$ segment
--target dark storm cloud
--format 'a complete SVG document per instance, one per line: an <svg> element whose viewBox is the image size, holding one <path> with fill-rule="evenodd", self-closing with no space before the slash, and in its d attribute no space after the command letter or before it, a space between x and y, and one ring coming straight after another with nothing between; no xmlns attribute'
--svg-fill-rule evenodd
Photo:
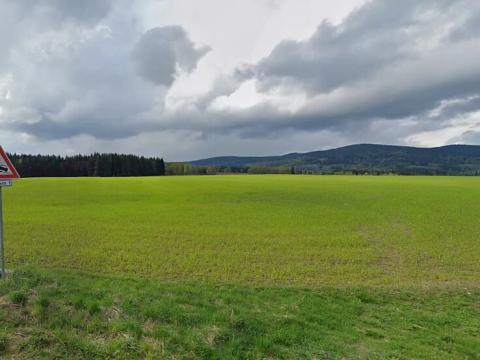
<svg viewBox="0 0 480 360"><path fill-rule="evenodd" d="M184 29L178 26L169 26L165 27L151 29L142 36L135 48L134 53L134 57L137 63L138 72L141 77L158 85L170 86L174 81L178 71L179 70L187 72L194 70L198 62L210 49L209 47L196 48L194 44L188 37Z"/></svg>
<svg viewBox="0 0 480 360"><path fill-rule="evenodd" d="M93 137L112 140L157 131L191 131L205 139L214 134L245 139L282 137L286 134L324 132L338 135L342 142L370 141L400 143L413 134L452 126L448 119L480 111L480 3L476 0L371 0L337 24L322 22L310 38L303 41L286 40L279 43L268 56L253 64L239 66L231 76L219 78L208 92L185 100L183 105L170 110L165 104L166 94L181 74L194 72L200 60L210 49L194 44L195 34L189 34L180 26L157 27L146 31L131 13L128 1L13 0L0 2L0 45L4 51L0 64L0 122L3 127L39 138L55 140L86 134ZM248 81L255 82L259 95L259 102L249 107L229 106L228 101ZM303 103L292 110L281 106L297 95L305 97ZM4 33L18 21L25 26L15 28L10 37ZM475 129L463 139L478 139Z"/></svg>
<svg viewBox="0 0 480 360"><path fill-rule="evenodd" d="M414 42L420 35L417 31L429 31L438 29L429 29L430 20L423 18L440 15L453 5L454 1L429 1L406 0L402 1L372 1L353 13L341 25L333 25L327 21L321 24L311 38L304 42L286 41L279 44L268 57L255 66L260 86L264 90L283 84L302 87L312 93L328 92L341 86L352 84L373 74L386 67L390 67L415 56Z"/></svg>
<svg viewBox="0 0 480 360"><path fill-rule="evenodd" d="M324 21L310 38L304 41L283 41L265 58L251 67L258 90L265 93L280 92L288 93L305 92L308 98L307 104L293 115L279 116L278 127L285 126L300 129L320 129L333 128L339 130L350 128L352 122L362 123L366 129L370 122L380 119L400 119L408 117L426 117L426 113L435 108L443 101L456 98L466 98L480 94L480 35L478 24L480 3L473 1L430 0L420 1L413 0L401 1L375 0L368 3L350 15L338 26Z"/></svg>
<svg viewBox="0 0 480 360"><path fill-rule="evenodd" d="M64 2L58 1L48 5L56 4L56 11L64 11L82 21L74 24L68 20L42 32L35 30L34 21L38 17L43 21L42 11L33 9L30 17L33 27L29 33L29 37L6 54L7 65L0 66L0 121L3 128L30 135L38 139L51 140L68 138L84 134L99 138L112 140L150 131L158 116L163 112L165 95L178 74L191 72L208 49L195 46L183 28L176 26L157 28L144 32L131 15L126 3L119 1L114 13L107 14L108 20L103 20L93 25L89 10L63 9ZM105 18L100 2L85 3L95 15L93 19ZM42 2L37 7L42 8Z"/></svg>

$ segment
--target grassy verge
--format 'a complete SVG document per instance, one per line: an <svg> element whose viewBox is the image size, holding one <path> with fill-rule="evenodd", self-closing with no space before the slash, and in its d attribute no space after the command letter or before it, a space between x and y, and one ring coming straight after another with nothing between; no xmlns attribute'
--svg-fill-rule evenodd
<svg viewBox="0 0 480 360"><path fill-rule="evenodd" d="M479 289L419 290L372 288L332 288L306 289L241 285L220 285L201 283L168 283L147 279L135 279L81 274L61 271L46 271L31 268L16 272L0 283L0 352L5 358L130 359L157 358L174 359L374 359L474 359L480 357L480 293Z"/></svg>

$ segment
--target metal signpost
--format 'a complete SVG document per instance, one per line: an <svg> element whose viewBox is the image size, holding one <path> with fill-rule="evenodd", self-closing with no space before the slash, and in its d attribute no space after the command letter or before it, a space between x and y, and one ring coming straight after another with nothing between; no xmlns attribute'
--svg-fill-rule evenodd
<svg viewBox="0 0 480 360"><path fill-rule="evenodd" d="M12 180L17 179L20 177L7 155L0 145L0 247L1 275L2 279L5 278L5 267L4 244L4 237L3 214L3 204L2 193L3 187L7 187L12 186Z"/></svg>

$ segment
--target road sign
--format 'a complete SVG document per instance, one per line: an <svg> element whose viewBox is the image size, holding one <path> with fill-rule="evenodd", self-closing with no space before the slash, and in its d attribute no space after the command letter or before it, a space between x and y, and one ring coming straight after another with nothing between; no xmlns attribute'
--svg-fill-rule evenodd
<svg viewBox="0 0 480 360"><path fill-rule="evenodd" d="M12 180L0 180L0 187L8 187L12 186L12 182L13 184Z"/></svg>
<svg viewBox="0 0 480 360"><path fill-rule="evenodd" d="M11 162L6 153L0 145L0 180L11 180L20 178L18 173Z"/></svg>
<svg viewBox="0 0 480 360"><path fill-rule="evenodd" d="M2 280L5 276L5 267L4 244L4 238L3 215L3 211L2 188L4 187L12 185L12 180L17 179L20 177L6 153L0 145L0 258L1 274Z"/></svg>

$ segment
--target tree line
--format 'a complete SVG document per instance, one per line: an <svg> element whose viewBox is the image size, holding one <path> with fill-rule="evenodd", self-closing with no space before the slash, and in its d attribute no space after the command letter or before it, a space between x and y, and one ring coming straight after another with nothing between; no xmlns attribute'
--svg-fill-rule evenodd
<svg viewBox="0 0 480 360"><path fill-rule="evenodd" d="M96 176L103 177L126 176L160 176L165 175L165 164L162 158L153 157L149 158L141 156L116 154L103 154L95 153L91 155L60 156L48 155L26 155L10 154L9 156L17 170L22 177L83 177Z"/></svg>
<svg viewBox="0 0 480 360"><path fill-rule="evenodd" d="M294 168L285 166L277 167L256 165L248 166L202 166L179 162L165 163L162 158L131 155L94 153L90 155L60 156L52 155L40 155L8 154L21 177L116 177L139 176L158 176L169 175L173 176L190 175L240 174L290 174L295 173Z"/></svg>
<svg viewBox="0 0 480 360"><path fill-rule="evenodd" d="M204 175L227 174L291 174L295 173L294 167L282 166L278 167L257 165L245 166L228 166L198 165L194 165L187 163L178 162L176 163L166 163L166 175Z"/></svg>
<svg viewBox="0 0 480 360"><path fill-rule="evenodd" d="M386 175L390 174L413 175L433 175L450 173L432 169L419 167L409 168L403 168L399 167L396 171L379 169L374 169L370 166L357 165L358 168L350 168L346 166L332 166L319 169L315 167L301 166L272 166L264 165L230 166L196 165L180 162L165 163L162 158L131 155L94 153L90 155L81 155L69 156L9 154L14 165L22 177L117 177L140 176L161 176L168 175L172 176L193 175L238 174L313 174L324 175L328 174L359 175ZM463 172L467 175L480 175L480 171L470 172Z"/></svg>

